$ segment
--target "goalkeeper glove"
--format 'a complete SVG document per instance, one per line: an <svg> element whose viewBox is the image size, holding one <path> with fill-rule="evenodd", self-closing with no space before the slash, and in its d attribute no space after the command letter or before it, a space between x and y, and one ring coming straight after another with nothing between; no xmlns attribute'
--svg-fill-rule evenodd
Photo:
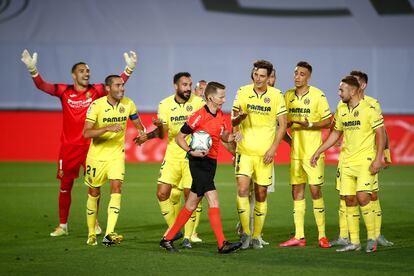
<svg viewBox="0 0 414 276"><path fill-rule="evenodd" d="M125 72L128 76L129 75L132 73L136 66L137 60L137 56L135 52L134 51L130 51L129 54L125 52L124 55L125 62L126 64Z"/></svg>
<svg viewBox="0 0 414 276"><path fill-rule="evenodd" d="M36 67L38 54L35 52L34 52L32 57L26 48L22 53L22 56L21 60L26 66L28 70L33 76L37 74L38 72Z"/></svg>

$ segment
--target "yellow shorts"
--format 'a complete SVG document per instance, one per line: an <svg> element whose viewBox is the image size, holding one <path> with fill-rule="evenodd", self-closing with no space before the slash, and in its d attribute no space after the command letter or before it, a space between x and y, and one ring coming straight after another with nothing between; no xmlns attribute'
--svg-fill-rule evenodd
<svg viewBox="0 0 414 276"><path fill-rule="evenodd" d="M337 173L337 177L339 174L339 187L340 195L356 195L357 192L372 192L375 180L375 175L371 175L369 168L372 161L366 162L367 161L359 163L353 164L341 164L341 167L339 167Z"/></svg>
<svg viewBox="0 0 414 276"><path fill-rule="evenodd" d="M125 171L125 159L118 159L103 161L95 160L87 157L86 162L86 167L85 178L84 182L88 187L96 188L100 187L104 184L109 180L121 180L121 183L124 179Z"/></svg>
<svg viewBox="0 0 414 276"><path fill-rule="evenodd" d="M192 184L192 179L189 167L189 161L185 159L181 160L180 159L176 160L164 160L160 168L158 182L163 182L161 183L169 184L181 190L185 188L190 189Z"/></svg>
<svg viewBox="0 0 414 276"><path fill-rule="evenodd" d="M320 158L317 163L317 165L314 169L310 164L310 159L292 159L290 166L290 184L293 185L301 184L305 183L313 185L322 186L324 182L324 158Z"/></svg>
<svg viewBox="0 0 414 276"><path fill-rule="evenodd" d="M337 170L336 175L336 189L339 193L340 189L341 179L340 174L341 176L340 170L341 166L341 162L339 161ZM379 185L378 176L378 172L374 177L374 182L372 186L372 192L376 192L379 191Z"/></svg>
<svg viewBox="0 0 414 276"><path fill-rule="evenodd" d="M259 185L264 186L268 186L272 184L273 175L272 170L273 172L273 162L266 165L263 160L264 156L256 156L242 155L238 153L236 155L235 173L236 177L241 176L247 176L251 178L253 182Z"/></svg>

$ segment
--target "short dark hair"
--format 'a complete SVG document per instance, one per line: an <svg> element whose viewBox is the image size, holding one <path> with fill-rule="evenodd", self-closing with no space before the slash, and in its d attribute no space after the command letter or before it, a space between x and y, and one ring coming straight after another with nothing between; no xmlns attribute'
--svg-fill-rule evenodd
<svg viewBox="0 0 414 276"><path fill-rule="evenodd" d="M116 78L122 78L118 75L110 75L106 77L105 80L105 85L107 86L111 86L113 82L113 79Z"/></svg>
<svg viewBox="0 0 414 276"><path fill-rule="evenodd" d="M176 74L175 73L173 80L174 84L177 84L178 80L182 77L184 77L191 78L191 74L187 72L180 72Z"/></svg>
<svg viewBox="0 0 414 276"><path fill-rule="evenodd" d="M88 65L84 62L79 62L77 63L72 66L71 72L74 73L76 69L79 65Z"/></svg>
<svg viewBox="0 0 414 276"><path fill-rule="evenodd" d="M261 69L266 69L267 71L267 76L271 76L270 75L273 70L273 64L271 62L264 60L257 60L253 65L254 67L252 71L252 76L254 71L254 70Z"/></svg>
<svg viewBox="0 0 414 276"><path fill-rule="evenodd" d="M312 67L308 62L304 61L299 61L296 66L298 67L302 67L308 69L308 70L312 75Z"/></svg>
<svg viewBox="0 0 414 276"><path fill-rule="evenodd" d="M352 76L353 75L349 75L345 77L340 81L342 82L348 84L348 85L356 87L358 90L360 87L360 85L356 77Z"/></svg>
<svg viewBox="0 0 414 276"><path fill-rule="evenodd" d="M222 84L218 82L210 81L212 82L208 82L204 92L204 95L205 99L208 99L208 95L209 96L216 93L217 91L217 89L225 89L225 85Z"/></svg>
<svg viewBox="0 0 414 276"><path fill-rule="evenodd" d="M354 70L350 72L350 75L353 76L358 77L358 78L363 80L367 85L368 83L368 75L365 73L361 71L357 70Z"/></svg>

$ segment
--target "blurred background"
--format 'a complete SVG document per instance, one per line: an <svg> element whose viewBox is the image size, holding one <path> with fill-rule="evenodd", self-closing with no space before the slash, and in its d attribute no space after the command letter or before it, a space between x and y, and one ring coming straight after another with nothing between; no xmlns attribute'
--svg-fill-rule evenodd
<svg viewBox="0 0 414 276"><path fill-rule="evenodd" d="M293 86L293 71L297 61L306 60L313 66L312 85L324 90L333 113L339 100L337 89L340 79L354 69L365 71L369 76L367 94L378 99L386 116L386 124L389 129L395 163L414 164L414 116L412 84L414 68L414 0L316 0L312 1L300 0L279 1L265 0L143 0L139 1L127 0L61 0L0 0L0 66L1 70L0 119L4 127L0 142L1 147L0 160L32 160L55 161L57 156L61 126L60 101L36 89L25 66L20 60L22 50L39 53L38 68L44 79L52 83L72 83L70 71L73 64L80 61L88 63L91 69L91 83L101 83L108 74L121 73L124 68L123 53L133 49L138 55L138 65L126 86L126 94L135 101L145 123L149 125L156 112L159 101L174 93L172 76L181 70L192 73L194 86L199 79L220 81L227 86L227 101L224 108L229 112L238 87L249 83L253 61L265 58L274 64L277 74L276 87L284 91ZM132 134L126 145L128 161L162 161L164 143L154 142L138 148L130 142ZM288 162L288 148L283 144L277 161ZM336 161L338 149L332 149L329 161ZM220 160L229 162L229 155L223 154Z"/></svg>

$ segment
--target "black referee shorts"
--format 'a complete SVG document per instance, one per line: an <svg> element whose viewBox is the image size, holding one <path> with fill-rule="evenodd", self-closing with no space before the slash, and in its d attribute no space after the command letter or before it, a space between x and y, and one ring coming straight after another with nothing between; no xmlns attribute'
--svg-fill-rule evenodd
<svg viewBox="0 0 414 276"><path fill-rule="evenodd" d="M206 156L201 158L199 157L195 157L189 156L189 164L190 170L192 177L192 182L191 191L197 194L198 197L203 196L207 192L212 190L216 190L214 183L214 179L216 171L217 164L217 160L210 158Z"/></svg>

